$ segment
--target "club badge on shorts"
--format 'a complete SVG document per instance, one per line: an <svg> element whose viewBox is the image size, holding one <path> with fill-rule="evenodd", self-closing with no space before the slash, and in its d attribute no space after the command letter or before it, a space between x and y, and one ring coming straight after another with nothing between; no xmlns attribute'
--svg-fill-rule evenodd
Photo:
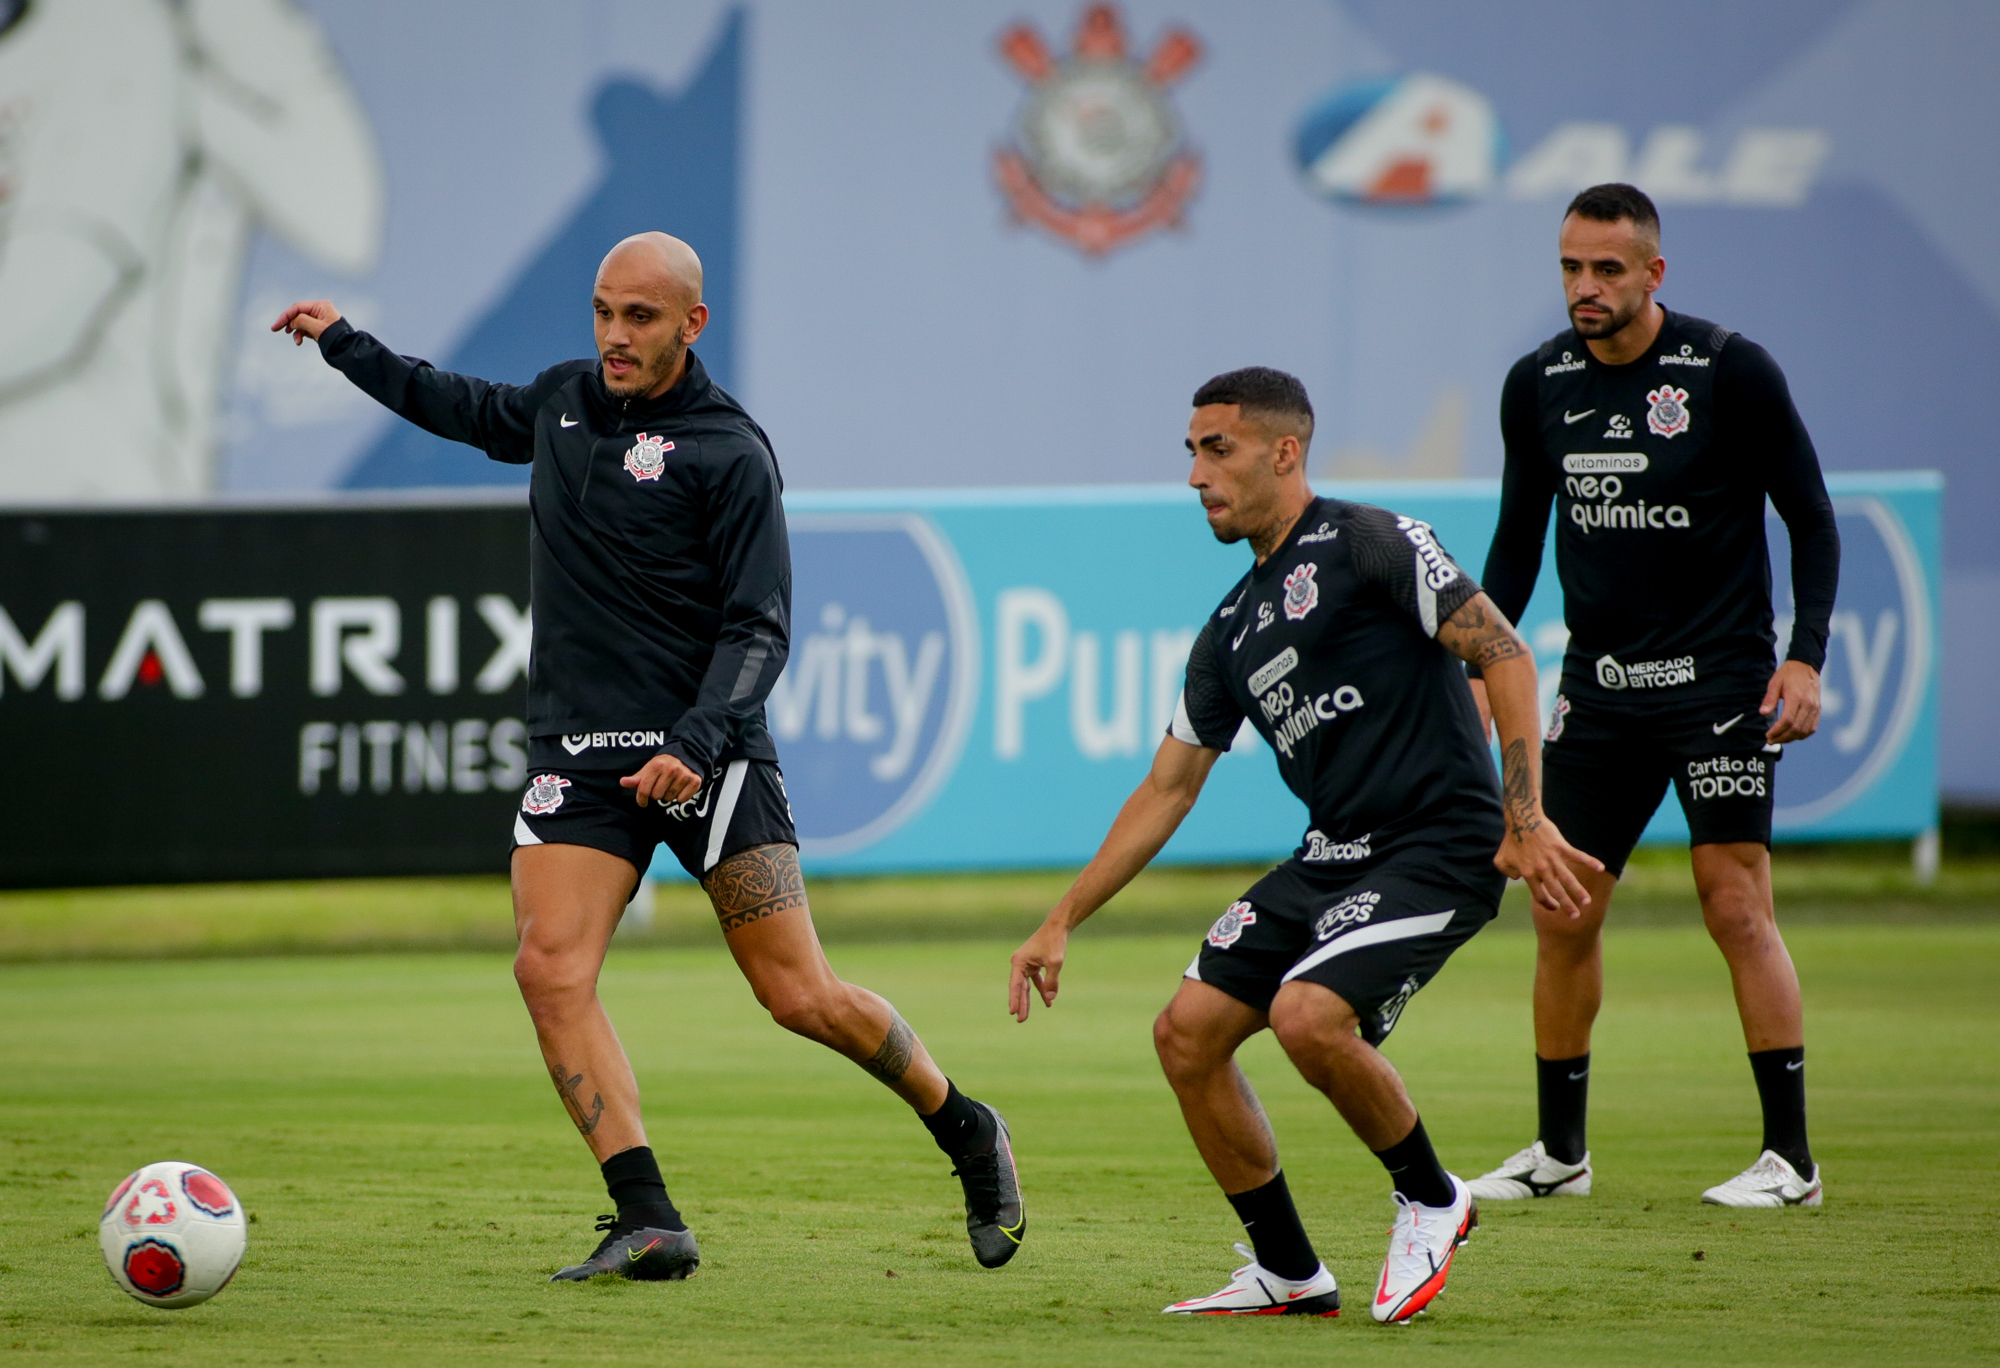
<svg viewBox="0 0 2000 1368"><path fill-rule="evenodd" d="M562 790L572 785L570 781L555 774L543 774L533 778L523 798L522 810L530 815L542 816L553 812L561 807L565 799Z"/></svg>
<svg viewBox="0 0 2000 1368"><path fill-rule="evenodd" d="M1239 940L1245 927L1256 922L1257 918L1253 906L1246 901L1239 901L1230 905L1212 926L1206 937L1207 944L1219 949L1227 949Z"/></svg>
<svg viewBox="0 0 2000 1368"><path fill-rule="evenodd" d="M1670 438L1688 430L1689 414L1686 404L1689 392L1668 384L1649 392L1646 397L1651 406L1647 415L1647 424L1650 431L1662 437Z"/></svg>
<svg viewBox="0 0 2000 1368"><path fill-rule="evenodd" d="M1299 565L1285 577L1283 606L1287 620L1301 620L1316 607L1319 598L1316 580L1317 563L1307 562Z"/></svg>
<svg viewBox="0 0 2000 1368"><path fill-rule="evenodd" d="M659 480L665 465L664 454L675 449L675 443L641 432L624 457L624 466L636 481Z"/></svg>
<svg viewBox="0 0 2000 1368"><path fill-rule="evenodd" d="M1550 719L1545 737L1548 742L1558 741L1564 732L1567 716L1571 709L1571 703L1563 694L1557 694L1551 709Z"/></svg>

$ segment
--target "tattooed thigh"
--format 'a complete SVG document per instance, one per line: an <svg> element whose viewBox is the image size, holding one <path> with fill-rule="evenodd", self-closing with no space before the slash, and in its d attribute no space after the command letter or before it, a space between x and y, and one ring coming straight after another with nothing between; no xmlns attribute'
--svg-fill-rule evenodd
<svg viewBox="0 0 2000 1368"><path fill-rule="evenodd" d="M807 898L795 847L787 844L774 844L743 850L723 861L702 880L725 934L784 910L807 907Z"/></svg>

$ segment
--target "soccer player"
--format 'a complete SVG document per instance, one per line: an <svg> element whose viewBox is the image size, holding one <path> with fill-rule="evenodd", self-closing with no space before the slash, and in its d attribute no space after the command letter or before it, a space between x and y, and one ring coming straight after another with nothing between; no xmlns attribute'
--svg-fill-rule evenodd
<svg viewBox="0 0 2000 1368"><path fill-rule="evenodd" d="M816 940L797 858L797 839L763 705L787 658L791 580L780 473L766 435L689 350L707 322L700 261L689 245L656 231L624 239L602 260L591 295L598 359L561 362L522 387L454 375L397 354L348 324L328 300L291 305L272 326L317 341L323 356L372 398L430 432L484 449L493 460L531 464L531 594L536 637L528 684L531 780L512 828L512 880L519 944L515 973L557 1093L597 1160L615 1210L592 1256L553 1275L561 1281L608 1273L645 1280L685 1278L700 1262L696 1241L669 1196L643 1126L635 1077L595 989L609 939L662 841L709 893L730 950L760 1003L784 1027L846 1055L915 1109L961 1179L973 1252L986 1268L1008 1262L1026 1229L1007 1128L996 1110L962 1095L887 1001L835 977Z"/></svg>
<svg viewBox="0 0 2000 1368"><path fill-rule="evenodd" d="M1397 1072L1378 1050L1411 998L1495 912L1505 873L1526 878L1541 899L1571 909L1585 896L1570 864L1590 864L1540 812L1534 662L1512 628L1422 523L1377 508L1314 497L1304 474L1314 415L1302 384L1282 372L1254 367L1218 376L1198 389L1187 437L1194 486L1219 541L1250 541L1255 563L1209 618L1191 650L1181 702L1148 776L1127 801L1094 859L1012 960L1010 1010L1025 1022L1032 988L1052 1007L1070 933L1141 870L1175 831L1246 718L1273 748L1283 780L1308 807L1312 826L1294 855L1255 884L1216 921L1154 1031L1157 1051L1197 1148L1245 1227L1244 1265L1220 1291L1165 1308L1172 1314L1338 1314L1339 1290L1302 1229L1258 1098L1233 1059L1242 1042L1268 1026L1305 1079L1325 1094L1391 1175L1396 1213L1387 1257L1370 1308L1377 1322L1407 1322L1436 1296L1477 1215L1467 1184L1444 1170ZM1504 801L1459 659L1484 665L1503 746Z"/></svg>
<svg viewBox="0 0 2000 1368"><path fill-rule="evenodd" d="M1764 349L1720 325L1665 310L1653 297L1663 278L1658 211L1644 193L1613 183L1579 193L1562 220L1559 249L1571 326L1514 364L1502 391L1505 473L1500 514L1483 579L1501 612L1518 619L1536 585L1552 499L1557 507L1557 565L1570 637L1544 750L1547 811L1604 868L1580 874L1590 896L1580 911L1536 903L1537 961L1533 995L1540 1121L1537 1141L1470 1185L1483 1200L1589 1194L1592 1177L1585 1127L1591 1029L1602 999L1601 929L1619 874L1671 781L1689 823L1693 871L1706 926L1728 965L1763 1113L1762 1152L1747 1170L1703 1192L1702 1201L1737 1208L1820 1204L1823 1186L1807 1140L1799 982L1775 921L1769 871L1775 768L1783 745L1813 735L1839 558L1838 531L1814 450L1777 365ZM1767 495L1789 527L1795 611L1785 662L1776 665L1764 508Z"/></svg>

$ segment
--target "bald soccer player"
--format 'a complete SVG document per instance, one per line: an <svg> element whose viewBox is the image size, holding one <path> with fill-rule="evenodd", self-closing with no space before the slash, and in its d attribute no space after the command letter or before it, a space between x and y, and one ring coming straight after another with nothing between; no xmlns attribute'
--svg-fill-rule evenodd
<svg viewBox="0 0 2000 1368"><path fill-rule="evenodd" d="M1026 1230L1006 1124L996 1110L959 1092L888 1001L836 978L817 943L797 858L797 838L763 705L788 656L791 577L780 473L766 435L690 350L708 320L699 258L684 241L650 232L617 243L600 266L591 298L598 358L562 362L520 387L442 372L351 327L328 300L292 304L272 327L318 343L324 358L383 406L437 435L480 448L496 461L531 465L531 604L536 633L528 686L531 779L512 828L511 872L519 948L514 970L557 1093L599 1163L615 1211L594 1254L553 1278L579 1281L601 1273L648 1280L686 1278L700 1263L696 1240L669 1197L643 1125L635 1077L595 989L608 942L660 842L708 891L729 948L757 998L781 1026L844 1054L910 1105L957 1167L974 1254L985 1268L1008 1262Z"/></svg>

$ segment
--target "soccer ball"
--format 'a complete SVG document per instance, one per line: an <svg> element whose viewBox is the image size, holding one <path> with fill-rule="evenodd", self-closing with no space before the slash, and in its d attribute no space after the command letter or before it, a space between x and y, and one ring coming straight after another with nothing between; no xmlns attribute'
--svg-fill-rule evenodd
<svg viewBox="0 0 2000 1368"><path fill-rule="evenodd" d="M197 1165L173 1160L148 1164L124 1179L108 1197L100 1223L100 1245L111 1275L122 1289L146 1305L175 1310L204 1302L224 1288L235 1273L246 1248L247 1223L238 1199L221 1179Z"/></svg>

